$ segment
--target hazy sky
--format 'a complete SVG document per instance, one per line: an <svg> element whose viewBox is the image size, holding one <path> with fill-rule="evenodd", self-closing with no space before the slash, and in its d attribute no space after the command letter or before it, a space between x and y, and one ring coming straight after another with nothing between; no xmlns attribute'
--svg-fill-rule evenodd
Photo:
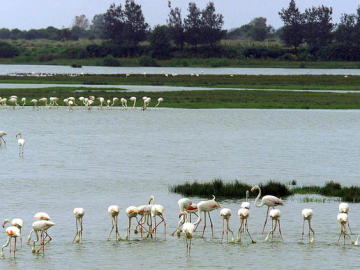
<svg viewBox="0 0 360 270"><path fill-rule="evenodd" d="M0 27L25 29L36 28L41 28L49 26L62 27L69 27L75 15L85 14L90 19L96 14L105 12L111 3L123 3L125 0L22 0L2 0L1 6ZM277 12L283 7L288 7L289 0L213 0L218 11L224 15L225 21L225 28L227 29L239 26L249 22L253 17L263 16L268 18L268 23L276 27L282 26ZM306 7L322 5L332 6L334 13L333 19L337 22L342 13L354 13L360 2L360 0L297 0L297 4L302 10ZM136 0L137 3L141 4L147 21L152 26L158 24L165 24L168 13L167 0ZM173 0L173 6L178 6L182 8L183 17L186 14L188 2L196 2L199 7L203 8L209 0Z"/></svg>

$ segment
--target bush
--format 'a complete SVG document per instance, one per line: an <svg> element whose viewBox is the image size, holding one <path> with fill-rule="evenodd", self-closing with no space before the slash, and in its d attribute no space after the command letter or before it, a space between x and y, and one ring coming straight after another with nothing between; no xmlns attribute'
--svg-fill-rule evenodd
<svg viewBox="0 0 360 270"><path fill-rule="evenodd" d="M143 56L139 58L139 62L138 62L140 66L159 66L159 65L156 61L156 60L149 56Z"/></svg>
<svg viewBox="0 0 360 270"><path fill-rule="evenodd" d="M298 59L296 55L289 53L287 53L281 56L277 58L280 60L291 61L296 61Z"/></svg>
<svg viewBox="0 0 360 270"><path fill-rule="evenodd" d="M12 58L19 55L20 54L18 48L15 47L8 43L4 42L0 42L0 57L3 58Z"/></svg>
<svg viewBox="0 0 360 270"><path fill-rule="evenodd" d="M106 66L121 66L121 62L119 60L112 56L109 55L107 56L103 59L103 65Z"/></svg>
<svg viewBox="0 0 360 270"><path fill-rule="evenodd" d="M42 62L46 62L51 61L57 58L56 57L54 54L45 54L43 55L38 56L38 61Z"/></svg>
<svg viewBox="0 0 360 270"><path fill-rule="evenodd" d="M221 67L228 66L230 65L230 61L227 59L213 59L211 60L210 61L210 66L213 67Z"/></svg>
<svg viewBox="0 0 360 270"><path fill-rule="evenodd" d="M76 59L80 59L87 58L88 56L87 50L82 48L78 48L74 47L75 48L67 48L62 54L61 52L61 57L65 58Z"/></svg>

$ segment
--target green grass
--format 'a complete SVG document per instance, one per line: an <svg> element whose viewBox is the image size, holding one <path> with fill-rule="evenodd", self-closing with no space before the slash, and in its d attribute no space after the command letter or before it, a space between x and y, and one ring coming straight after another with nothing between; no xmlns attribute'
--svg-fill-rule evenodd
<svg viewBox="0 0 360 270"><path fill-rule="evenodd" d="M104 86L103 88L73 87L67 87L31 88L27 89L0 89L0 96L5 98L15 94L20 98L25 96L29 100L33 98L47 97L56 96L62 99L72 96L76 97L93 95L97 97L103 97L110 100L114 97L120 97L129 98L134 95L140 101L142 96L148 96L152 97L152 102L150 106L153 106L158 97L163 97L164 101L160 107L177 108L200 109L237 108L280 109L360 109L360 93L339 93L317 92L276 91L252 90L246 90L242 91L234 90L213 90L181 91L147 92L125 92L121 89L113 88ZM142 102L138 102L139 107Z"/></svg>
<svg viewBox="0 0 360 270"><path fill-rule="evenodd" d="M251 191L251 186L247 184L240 182L237 180L225 183L222 179L215 179L210 182L187 182L183 184L171 186L169 189L172 192L181 194L185 196L212 197L210 195L215 195L216 197L237 198L244 198L247 190ZM272 181L260 185L263 195L269 194L281 197L285 197L293 194L292 193L291 190L285 185L278 182ZM257 192L253 193L249 192L251 197L257 196Z"/></svg>
<svg viewBox="0 0 360 270"><path fill-rule="evenodd" d="M296 194L318 194L327 197L340 198L341 201L352 202L356 203L360 202L360 186L342 187L339 183L332 181L328 182L323 186L314 186L291 187L275 181L271 181L260 185L262 192L262 196L267 195L273 195L279 197L285 197ZM216 179L210 182L200 182L196 181L172 186L168 188L172 192L181 194L185 196L212 197L210 196L213 195L223 198L244 198L246 190L250 190L251 186L238 180L232 181L225 181L221 179ZM327 199L321 198L303 197L303 202L325 202ZM250 196L253 197L257 195L257 191L255 194L250 192Z"/></svg>
<svg viewBox="0 0 360 270"><path fill-rule="evenodd" d="M170 75L167 77L161 74L155 75L145 75L138 74L127 77L123 74L103 75L88 75L72 77L65 75L58 75L45 77L27 76L19 77L0 75L0 83L34 83L81 84L117 85L122 84L126 85L179 86L219 88L236 88L259 89L274 89L297 90L360 90L360 76L350 76L346 77L337 75L236 75L232 76L228 75L202 75L198 76L180 75L174 77Z"/></svg>
<svg viewBox="0 0 360 270"><path fill-rule="evenodd" d="M327 183L323 186L308 186L298 187L293 189L293 192L299 194L318 194L323 196L332 197L337 197L341 198L342 201L351 202L360 202L360 187L358 186L342 187L341 184L331 181Z"/></svg>

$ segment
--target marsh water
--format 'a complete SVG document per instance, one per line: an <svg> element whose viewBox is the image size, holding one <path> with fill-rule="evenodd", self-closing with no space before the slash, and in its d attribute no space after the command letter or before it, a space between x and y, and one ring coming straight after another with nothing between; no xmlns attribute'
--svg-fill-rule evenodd
<svg viewBox="0 0 360 270"><path fill-rule="evenodd" d="M360 69L319 69L297 68L231 68L227 67L223 68L207 68L185 67L113 67L91 66L84 66L81 68L72 68L71 66L49 65L14 65L0 64L0 75L3 75L19 73L43 73L66 74L136 74L140 74L144 73L151 74L166 74L164 73L173 74L221 74L233 74L256 75L360 75Z"/></svg>
<svg viewBox="0 0 360 270"><path fill-rule="evenodd" d="M7 146L0 149L2 196L0 196L1 218L20 217L24 219L24 238L29 233L34 213L40 211L49 213L56 225L49 231L54 239L47 247L45 255L32 254L29 245L19 249L16 259L9 259L6 251L6 259L0 260L0 269L240 269L357 269L360 262L360 247L337 245L339 227L336 220L338 203L335 199L321 203L307 203L299 196L287 198L281 218L284 241L265 242L261 231L266 209L252 206L249 224L251 233L258 243L250 244L246 236L243 243L221 243L221 221L218 210L212 212L216 238L211 239L209 229L204 240L195 235L191 257L185 257L185 240L169 236L177 224L178 209L177 201L181 196L167 191L170 185L196 179L204 181L218 177L229 180L236 179L255 184L272 179L286 183L295 179L300 184L321 184L331 179L346 185L359 184L360 138L360 110L258 110L224 109L208 110L154 109L143 112L139 110L103 109L84 110L80 108L69 112L67 108L34 110L30 108L0 110L0 130L7 130ZM124 211L128 206L146 204L150 195L154 195L157 203L164 204L168 226L166 241L161 233L156 240L139 240L139 236L132 236L133 241L106 241L111 224L106 208L111 204L118 204L122 210L119 216L121 236L125 235L127 221ZM310 245L301 240L302 217L301 210L306 207L314 208L313 226L316 233L315 243ZM75 228L75 220L72 214L73 207L84 207L86 212L84 219L84 243L72 244ZM242 199L221 201L222 206L232 208L231 226L235 231L240 222L236 214ZM354 232L360 232L360 204L351 204L350 222ZM15 136L20 130L26 142L23 158L19 158ZM5 242L5 235L1 233L0 242ZM201 198L192 198L195 203Z"/></svg>

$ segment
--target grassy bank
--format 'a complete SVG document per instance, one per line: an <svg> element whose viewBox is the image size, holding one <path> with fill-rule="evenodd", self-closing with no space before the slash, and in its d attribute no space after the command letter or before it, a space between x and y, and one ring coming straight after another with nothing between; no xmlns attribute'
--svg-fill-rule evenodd
<svg viewBox="0 0 360 270"><path fill-rule="evenodd" d="M43 77L29 76L0 76L0 83L35 83L82 84L117 85L121 84L128 85L148 85L184 86L220 88L238 88L261 89L277 89L300 90L360 90L360 76L317 75L236 75L232 76L228 75L201 75L197 76L185 75L172 76L170 73L167 77L164 75L143 75L139 74L126 77L125 74L117 74L115 75L85 75L75 76L59 75Z"/></svg>
<svg viewBox="0 0 360 270"><path fill-rule="evenodd" d="M154 105L158 97L163 97L165 101L161 105L160 107L198 109L233 108L282 109L360 109L360 93L339 93L317 92L276 91L252 90L246 90L242 91L236 90L212 90L182 91L148 92L125 92L121 89L113 88L105 88L65 87L52 87L48 88L10 89L0 89L0 96L5 98L15 94L20 98L25 97L29 100L35 98L57 96L62 100L70 96L76 97L93 95L97 97L103 97L110 100L114 97L123 97L128 99L132 96L138 97L138 107L142 96L148 96L152 98L152 102L150 106ZM64 105L61 101L59 105Z"/></svg>
<svg viewBox="0 0 360 270"><path fill-rule="evenodd" d="M360 68L360 63L356 61L288 61L272 59L245 59L213 58L171 58L173 59L161 60L156 60L157 66L164 67L228 67L251 68L294 68L337 69L356 69ZM67 65L78 64L84 66L104 66L104 58L89 58L79 59L59 58L48 61L39 59L35 57L21 55L13 58L0 58L0 64L22 64L45 65ZM140 58L136 57L132 58L116 58L119 62L121 66L128 67L134 67L139 66Z"/></svg>
<svg viewBox="0 0 360 270"><path fill-rule="evenodd" d="M260 184L262 192L262 196L267 195L272 195L280 197L286 197L295 194L316 194L328 197L336 197L341 199L341 201L352 202L360 202L360 187L358 186L343 187L338 183L332 181L328 182L323 186L314 186L291 187L275 181L270 181L265 184ZM187 196L209 197L213 194L216 196L227 198L244 198L246 190L250 190L251 186L245 183L240 182L236 180L234 181L224 181L220 179L216 179L210 182L187 182L183 184L172 186L168 189L172 192L181 194ZM250 196L253 197L257 195L257 191L255 194L250 192Z"/></svg>

